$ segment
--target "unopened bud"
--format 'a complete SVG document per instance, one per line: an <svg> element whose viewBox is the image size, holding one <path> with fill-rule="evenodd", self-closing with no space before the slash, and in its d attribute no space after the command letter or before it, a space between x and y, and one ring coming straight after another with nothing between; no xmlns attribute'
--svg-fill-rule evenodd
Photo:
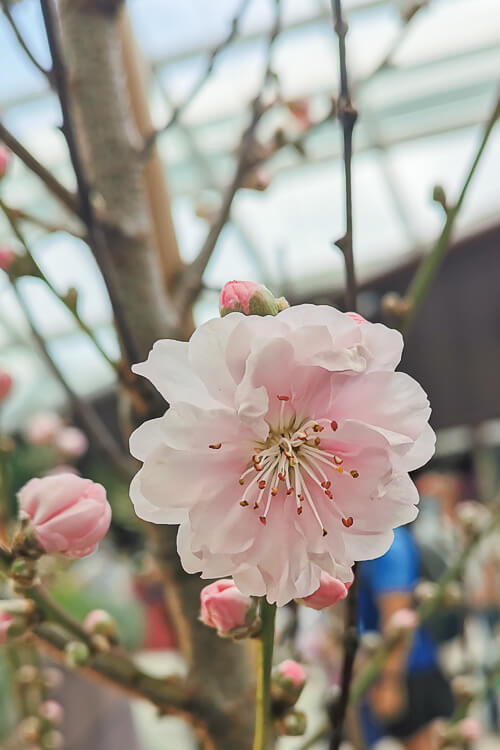
<svg viewBox="0 0 500 750"><path fill-rule="evenodd" d="M19 735L25 743L38 742L40 735L41 723L39 717L31 716L22 720L18 727Z"/></svg>
<svg viewBox="0 0 500 750"><path fill-rule="evenodd" d="M272 675L271 692L273 705L279 708L281 706L288 708L294 705L302 692L306 679L306 675L302 666L294 660L285 660L273 669Z"/></svg>
<svg viewBox="0 0 500 750"><path fill-rule="evenodd" d="M467 703L473 700L480 692L480 686L476 678L470 675L458 675L451 680L451 688L458 702Z"/></svg>
<svg viewBox="0 0 500 750"><path fill-rule="evenodd" d="M400 319L404 318L408 313L411 306L409 302L396 293L392 292L386 294L382 299L382 310L385 315Z"/></svg>
<svg viewBox="0 0 500 750"><path fill-rule="evenodd" d="M387 641L393 644L405 641L409 638L418 625L418 615L414 610L403 608L394 613L389 620L386 626L384 634Z"/></svg>
<svg viewBox="0 0 500 750"><path fill-rule="evenodd" d="M64 746L64 740L63 735L58 730L52 730L44 733L42 737L42 743L45 750L61 750Z"/></svg>
<svg viewBox="0 0 500 750"><path fill-rule="evenodd" d="M459 523L467 535L476 536L482 532L488 524L491 518L490 511L483 505L478 502L472 500L468 500L459 503L456 507L456 515Z"/></svg>
<svg viewBox="0 0 500 750"><path fill-rule="evenodd" d="M226 283L221 292L219 302L219 307L221 318L232 312L238 312L248 315L276 315L279 311L278 302L267 288L263 285L247 281L231 281Z"/></svg>
<svg viewBox="0 0 500 750"><path fill-rule="evenodd" d="M365 655L370 656L376 653L381 647L383 643L383 639L381 634L374 631L364 633L361 637L360 645Z"/></svg>
<svg viewBox="0 0 500 750"><path fill-rule="evenodd" d="M444 189L441 185L435 185L433 189L432 197L433 201L434 201L441 205L444 210L447 211L447 200L446 195Z"/></svg>
<svg viewBox="0 0 500 750"><path fill-rule="evenodd" d="M235 639L242 639L256 634L260 628L260 619L257 614L256 600L241 593L231 579L222 579L205 586L200 593L200 619L206 625L217 630L218 635Z"/></svg>
<svg viewBox="0 0 500 750"><path fill-rule="evenodd" d="M277 723L277 728L280 734L287 736L301 736L305 733L307 726L307 719L304 712L294 709L287 712Z"/></svg>
<svg viewBox="0 0 500 750"><path fill-rule="evenodd" d="M39 710L40 717L50 723L52 726L57 727L61 726L63 720L64 710L60 703L54 700L47 700L42 703Z"/></svg>
<svg viewBox="0 0 500 750"><path fill-rule="evenodd" d="M16 674L16 678L19 684L24 685L29 685L35 683L39 677L39 673L35 666L29 664L25 664L18 669Z"/></svg>
<svg viewBox="0 0 500 750"><path fill-rule="evenodd" d="M17 585L22 588L31 586L36 576L37 571L36 560L25 557L17 557L12 563L9 571L9 575ZM17 549L22 546L25 551L28 547L31 551L37 549L36 540L32 536L27 533L22 540L16 536L15 544ZM32 540L36 542L32 546L31 542Z"/></svg>
<svg viewBox="0 0 500 750"><path fill-rule="evenodd" d="M458 606L463 603L463 598L464 594L463 589L460 583L456 581L451 581L446 587L444 594L443 601L443 606L451 608Z"/></svg>
<svg viewBox="0 0 500 750"><path fill-rule="evenodd" d="M433 582L429 581L421 581L416 585L414 592L414 597L417 602L420 603L428 602L430 600L435 596L437 589L437 584Z"/></svg>
<svg viewBox="0 0 500 750"><path fill-rule="evenodd" d="M90 655L89 649L85 643L78 641L73 641L68 643L65 649L66 663L69 667L77 667L87 665Z"/></svg>

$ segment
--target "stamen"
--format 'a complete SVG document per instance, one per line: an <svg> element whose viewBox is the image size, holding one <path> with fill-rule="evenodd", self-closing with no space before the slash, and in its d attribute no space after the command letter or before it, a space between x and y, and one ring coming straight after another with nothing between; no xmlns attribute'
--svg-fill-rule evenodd
<svg viewBox="0 0 500 750"><path fill-rule="evenodd" d="M322 536L325 537L328 533L328 532L324 527L322 531Z"/></svg>
<svg viewBox="0 0 500 750"><path fill-rule="evenodd" d="M335 464L340 465L343 463L343 459L340 457L334 454L333 459L335 463Z"/></svg>
<svg viewBox="0 0 500 750"><path fill-rule="evenodd" d="M278 490L274 485L271 489L271 494L272 496L276 496L278 494Z"/></svg>
<svg viewBox="0 0 500 750"><path fill-rule="evenodd" d="M211 449L217 450L221 448L222 444L222 443L218 442L220 443L214 444L210 444L209 447Z"/></svg>
<svg viewBox="0 0 500 750"><path fill-rule="evenodd" d="M267 522L267 520L265 516L260 516L259 519L261 523L265 526Z"/></svg>
<svg viewBox="0 0 500 750"><path fill-rule="evenodd" d="M287 395L277 395L277 398L281 401L289 401L290 397Z"/></svg>
<svg viewBox="0 0 500 750"><path fill-rule="evenodd" d="M301 505L299 505L296 510L297 510L297 515L301 515L303 511L303 509Z"/></svg>
<svg viewBox="0 0 500 750"><path fill-rule="evenodd" d="M244 479L242 478L239 479L239 484L242 485L244 485Z"/></svg>
<svg viewBox="0 0 500 750"><path fill-rule="evenodd" d="M346 518L342 518L342 524L347 528L351 527L353 524L353 518L350 516Z"/></svg>
<svg viewBox="0 0 500 750"><path fill-rule="evenodd" d="M241 502L240 500L240 504L242 507L246 507L250 504L245 500L242 500Z"/></svg>
<svg viewBox="0 0 500 750"><path fill-rule="evenodd" d="M331 491L327 489L326 491L325 489L325 494L329 499L333 499L333 495Z"/></svg>
<svg viewBox="0 0 500 750"><path fill-rule="evenodd" d="M266 481L265 480L261 480L258 482L258 486L260 489L264 489L266 485Z"/></svg>
<svg viewBox="0 0 500 750"><path fill-rule="evenodd" d="M330 424L331 428L333 431L337 431L338 427L338 423L334 420L332 420Z"/></svg>
<svg viewBox="0 0 500 750"><path fill-rule="evenodd" d="M314 444L317 446L319 446L321 441L319 437L316 437L314 440Z"/></svg>
<svg viewBox="0 0 500 750"><path fill-rule="evenodd" d="M286 476L284 472L279 472L278 475L279 480L281 481L285 481Z"/></svg>
<svg viewBox="0 0 500 750"><path fill-rule="evenodd" d="M328 481L323 481L320 486L327 490L329 489L331 485L331 481L327 480Z"/></svg>
<svg viewBox="0 0 500 750"><path fill-rule="evenodd" d="M350 473L353 478L358 478L359 476L359 475L358 471L354 470L353 469Z"/></svg>
<svg viewBox="0 0 500 750"><path fill-rule="evenodd" d="M289 495L291 495L293 493L294 489L293 487L289 487L287 490L286 494Z"/></svg>
<svg viewBox="0 0 500 750"><path fill-rule="evenodd" d="M314 424L312 429L313 429L314 432L321 432L324 430L324 426L321 425L316 423L317 424Z"/></svg>

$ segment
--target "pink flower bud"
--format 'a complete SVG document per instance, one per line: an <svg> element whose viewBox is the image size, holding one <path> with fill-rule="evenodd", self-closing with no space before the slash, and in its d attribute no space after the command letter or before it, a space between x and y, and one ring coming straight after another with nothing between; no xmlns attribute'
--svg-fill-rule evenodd
<svg viewBox="0 0 500 750"><path fill-rule="evenodd" d="M14 623L14 618L9 614L4 612L0 612L0 644L5 644L8 639L8 633L10 626Z"/></svg>
<svg viewBox="0 0 500 750"><path fill-rule="evenodd" d="M6 173L11 159L11 155L9 150L4 146L0 144L0 180L4 177Z"/></svg>
<svg viewBox="0 0 500 750"><path fill-rule="evenodd" d="M6 272L8 272L12 264L16 257L15 252L7 245L0 245L0 269Z"/></svg>
<svg viewBox="0 0 500 750"><path fill-rule="evenodd" d="M20 491L18 495L20 510L27 514L31 520L38 544L49 554L61 554L71 558L83 557L93 552L101 539L105 536L111 522L111 509L107 501L104 486L70 473L31 479Z"/></svg>
<svg viewBox="0 0 500 750"><path fill-rule="evenodd" d="M320 586L314 593L300 600L304 604L308 607L318 610L334 605L339 601L346 598L351 583L346 584L322 571L320 579Z"/></svg>
<svg viewBox="0 0 500 750"><path fill-rule="evenodd" d="M240 312L246 315L276 315L278 312L278 306L276 300L268 289L264 286L253 282L243 281L231 281L226 283L221 292L219 302L219 308L221 317L233 312Z"/></svg>
<svg viewBox="0 0 500 750"><path fill-rule="evenodd" d="M368 322L364 317L359 314L355 312L347 312L346 315L348 316L358 324L363 324Z"/></svg>
<svg viewBox="0 0 500 750"><path fill-rule="evenodd" d="M56 434L55 439L55 446L66 457L75 459L80 457L88 450L88 441L86 436L83 431L76 427L65 427Z"/></svg>
<svg viewBox="0 0 500 750"><path fill-rule="evenodd" d="M214 582L204 587L200 593L201 605L200 618L205 625L216 629L220 633L227 633L235 628L246 625L247 616L252 605L252 599L241 593L231 579L223 579Z"/></svg>
<svg viewBox="0 0 500 750"><path fill-rule="evenodd" d="M407 608L403 608L393 613L387 624L387 628L392 630L405 631L412 630L417 627L419 620L417 613L413 610Z"/></svg>
<svg viewBox="0 0 500 750"><path fill-rule="evenodd" d="M97 609L88 613L85 618L83 624L85 630L90 633L103 635L109 638L115 638L117 633L116 623L113 617L105 610Z"/></svg>
<svg viewBox="0 0 500 750"><path fill-rule="evenodd" d="M272 679L271 692L273 703L278 706L285 705L289 707L294 705L302 692L306 679L306 675L301 665L292 660L286 660L274 668L272 674Z"/></svg>
<svg viewBox="0 0 500 750"><path fill-rule="evenodd" d="M302 666L297 662L293 660L285 660L275 668L275 675L278 675L285 680L289 681L297 688L302 688L306 680L306 675Z"/></svg>
<svg viewBox="0 0 500 750"><path fill-rule="evenodd" d="M38 413L31 419L27 427L26 434L28 442L38 445L41 444L48 444L52 443L58 433L62 428L62 421L58 414L54 412Z"/></svg>
<svg viewBox="0 0 500 750"><path fill-rule="evenodd" d="M469 742L475 742L481 737L482 733L482 726L480 722L473 717L467 717L461 721L459 726L463 739Z"/></svg>
<svg viewBox="0 0 500 750"><path fill-rule="evenodd" d="M8 372L4 371L0 371L0 403L3 402L10 392L12 385L12 378Z"/></svg>
<svg viewBox="0 0 500 750"><path fill-rule="evenodd" d="M52 724L59 727L62 723L64 713L63 708L59 702L52 700L48 700L43 702L41 706L39 712L41 717L45 719Z"/></svg>

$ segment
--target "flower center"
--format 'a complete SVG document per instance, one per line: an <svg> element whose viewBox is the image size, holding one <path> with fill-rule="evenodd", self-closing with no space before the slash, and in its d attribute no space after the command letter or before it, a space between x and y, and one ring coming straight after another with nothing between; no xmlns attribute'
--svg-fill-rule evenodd
<svg viewBox="0 0 500 750"><path fill-rule="evenodd" d="M258 446L252 456L251 464L243 473L239 479L239 484L246 487L239 505L246 507L252 504L253 509L261 511L260 520L265 527L273 499L283 489L283 497L295 495L296 511L299 516L303 513L304 504L310 508L324 536L328 533L322 521L311 492L310 483L315 483L328 500L341 519L344 526L349 529L353 522L352 517L344 518L342 513L335 504L332 488L333 472L340 474L344 473L344 459L341 455L321 448L321 434L326 428L335 432L338 428L337 422L328 418L298 420L295 412L289 403L291 397L284 395L277 395L281 403L278 425L272 426L266 443ZM347 472L354 479L360 475L355 468Z"/></svg>

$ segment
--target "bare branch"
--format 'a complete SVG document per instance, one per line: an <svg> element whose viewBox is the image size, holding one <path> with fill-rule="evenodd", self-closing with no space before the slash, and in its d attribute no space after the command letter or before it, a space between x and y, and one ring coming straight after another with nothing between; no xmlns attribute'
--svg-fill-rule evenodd
<svg viewBox="0 0 500 750"><path fill-rule="evenodd" d="M147 139L144 147L146 154L158 136L165 132L175 123L205 85L212 74L216 60L220 53L228 47L234 40L239 30L239 26L249 5L252 0L241 0L239 8L232 21L229 33L220 43L216 45L210 53L205 70L182 103L174 107L173 111L170 117L164 125Z"/></svg>
<svg viewBox="0 0 500 750"><path fill-rule="evenodd" d="M119 301L118 284L113 267L110 262L106 238L93 206L91 198L91 188L87 178L76 135L71 113L67 72L64 63L57 25L57 14L52 0L41 0L42 11L53 64L53 76L60 102L63 119L62 130L66 139L77 183L81 217L87 229L89 244L95 256L106 284L120 337L128 362L135 362L138 358L135 346Z"/></svg>
<svg viewBox="0 0 500 750"><path fill-rule="evenodd" d="M345 199L346 227L345 234L335 243L343 253L346 272L346 303L348 308L354 311L356 307L357 290L354 263L353 250L352 195L351 163L352 159L352 136L357 117L357 113L352 103L347 72L346 47L345 39L348 28L342 14L341 0L332 0L332 8L334 16L334 27L338 37L340 72L340 89L337 108L337 113L343 129L345 186Z"/></svg>
<svg viewBox="0 0 500 750"><path fill-rule="evenodd" d="M40 228L49 234L63 232L72 236L86 243L86 238L84 234L80 233L68 225L48 221L25 210L17 207L15 208L4 203L4 208L14 220L24 222Z"/></svg>
<svg viewBox="0 0 500 750"><path fill-rule="evenodd" d="M51 371L63 388L74 411L78 415L89 434L109 459L114 468L128 481L134 472L134 463L129 457L124 455L111 433L91 405L82 400L71 387L63 374L52 358L44 339L39 332L16 282L11 282L13 291L29 325L32 335L39 349L41 355Z"/></svg>
<svg viewBox="0 0 500 750"><path fill-rule="evenodd" d="M0 121L0 139L25 165L30 170L43 182L49 191L66 209L82 218L78 201L77 196L60 183L48 169L43 165L24 147L6 127Z"/></svg>
<svg viewBox="0 0 500 750"><path fill-rule="evenodd" d="M249 124L243 133L237 151L237 160L233 177L224 194L221 206L203 245L198 255L185 272L181 281L178 297L179 305L182 315L189 309L202 288L202 277L214 250L221 232L229 218L230 212L234 198L250 169L254 168L259 162L258 150L255 137L257 127L264 113L268 110L269 106L264 104L262 90L253 102L251 109L251 115ZM275 20L269 37L266 64L262 84L263 89L272 75L272 56L273 46L281 28L281 7L280 0L275 0Z"/></svg>
<svg viewBox="0 0 500 750"><path fill-rule="evenodd" d="M335 242L343 253L346 272L346 304L350 310L355 311L357 292L353 248L352 193L351 163L352 159L352 136L357 117L357 113L352 103L347 72L346 45L347 24L343 17L341 0L332 0L332 7L335 31L338 37L340 80L340 90L337 107L337 113L343 129L344 154L346 230L344 236ZM333 711L332 724L331 750L338 750L342 741L343 727L348 705L355 658L359 644L357 618L358 582L356 574L356 565L353 566L354 580L347 597L344 632L344 650L339 695Z"/></svg>
<svg viewBox="0 0 500 750"><path fill-rule="evenodd" d="M82 319L78 313L75 305L69 303L68 299L60 294L43 272L32 253L23 234L19 228L17 221L14 217L12 212L0 197L0 209L4 214L8 221L14 234L23 247L32 264L34 274L43 280L52 293L66 308L71 313L80 329L87 335L103 358L120 378L123 374L120 365L112 359L102 347L94 333Z"/></svg>
<svg viewBox="0 0 500 750"><path fill-rule="evenodd" d="M429 253L423 259L411 282L406 294L402 302L407 311L403 319L402 332L407 334L422 303L439 270L442 262L451 243L454 226L461 209L473 177L480 162L490 136L500 116L500 97L497 96L494 107L485 125L480 143L467 174L456 203L452 206L444 206L446 217L442 231Z"/></svg>
<svg viewBox="0 0 500 750"><path fill-rule="evenodd" d="M3 12L20 46L36 69L45 77L50 85L52 85L52 78L51 71L45 69L34 56L21 33L14 18L13 17L9 5L9 0L0 0Z"/></svg>

